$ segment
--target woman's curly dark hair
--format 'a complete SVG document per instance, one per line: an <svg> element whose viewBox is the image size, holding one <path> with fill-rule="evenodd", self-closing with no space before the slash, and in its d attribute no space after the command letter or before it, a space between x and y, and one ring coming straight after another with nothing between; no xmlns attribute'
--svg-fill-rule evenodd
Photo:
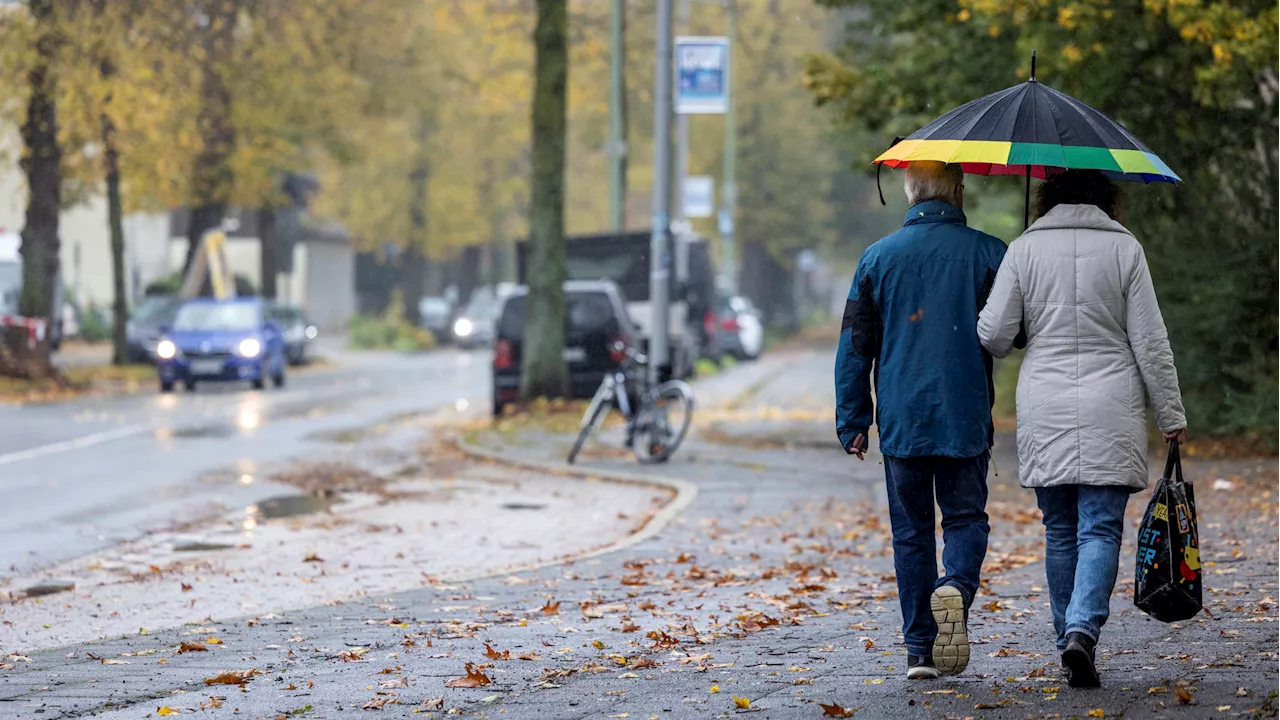
<svg viewBox="0 0 1280 720"><path fill-rule="evenodd" d="M1119 186L1097 170L1067 170L1050 177L1037 188L1037 217L1042 217L1059 204L1087 204L1096 206L1114 220L1119 221L1122 207L1122 194Z"/></svg>

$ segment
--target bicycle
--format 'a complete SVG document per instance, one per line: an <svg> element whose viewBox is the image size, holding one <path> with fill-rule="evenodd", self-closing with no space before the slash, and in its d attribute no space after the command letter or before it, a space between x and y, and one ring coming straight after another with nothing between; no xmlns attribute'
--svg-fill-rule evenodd
<svg viewBox="0 0 1280 720"><path fill-rule="evenodd" d="M583 417L579 433L567 457L567 463L573 464L587 438L601 427L611 406L616 404L626 421L626 445L630 446L638 461L644 464L665 462L678 448L690 426L694 402L692 387L680 380L667 381L640 394L633 413L628 389L644 383L635 376L647 366L647 357L618 341L616 349L625 350L623 360L615 370L605 376L593 397ZM674 408L682 414L673 422L670 411Z"/></svg>

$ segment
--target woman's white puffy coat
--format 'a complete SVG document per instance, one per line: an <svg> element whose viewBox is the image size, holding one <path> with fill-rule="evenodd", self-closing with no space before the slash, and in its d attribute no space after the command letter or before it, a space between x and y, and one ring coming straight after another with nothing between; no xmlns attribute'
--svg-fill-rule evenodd
<svg viewBox="0 0 1280 720"><path fill-rule="evenodd" d="M1011 244L977 324L980 341L994 357L1005 357L1021 327L1026 329L1028 343L1017 386L1017 442L1022 486L1045 487L1070 484L1145 487L1148 483L1146 397L1151 398L1159 428L1166 433L1187 426L1173 357L1143 249L1131 233L1094 205L1057 205Z"/></svg>

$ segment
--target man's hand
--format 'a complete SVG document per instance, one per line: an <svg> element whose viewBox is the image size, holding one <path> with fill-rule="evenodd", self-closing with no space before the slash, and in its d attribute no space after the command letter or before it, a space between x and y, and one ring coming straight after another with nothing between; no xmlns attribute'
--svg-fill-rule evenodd
<svg viewBox="0 0 1280 720"><path fill-rule="evenodd" d="M850 446L847 448L847 452L854 455L860 460L864 460L866 449L867 440L865 434L858 434L854 439Z"/></svg>
<svg viewBox="0 0 1280 720"><path fill-rule="evenodd" d="M1181 444L1185 443L1187 440L1187 428L1183 427L1172 431L1162 433L1163 436L1166 442L1173 442L1175 441Z"/></svg>

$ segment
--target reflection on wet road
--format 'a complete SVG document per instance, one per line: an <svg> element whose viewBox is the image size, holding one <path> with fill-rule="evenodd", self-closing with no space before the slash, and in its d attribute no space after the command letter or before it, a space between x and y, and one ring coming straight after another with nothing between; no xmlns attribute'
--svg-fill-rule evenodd
<svg viewBox="0 0 1280 720"><path fill-rule="evenodd" d="M200 387L196 393L151 393L44 405L0 406L0 577L84 554L150 529L168 526L216 511L255 505L263 515L273 512L270 500L297 491L265 480L266 476L293 459L315 460L341 450L341 439L394 418L440 410L456 414L488 406L489 374L487 353L447 350L426 354L344 354L338 366L292 375L285 390L252 391L237 385Z"/></svg>

